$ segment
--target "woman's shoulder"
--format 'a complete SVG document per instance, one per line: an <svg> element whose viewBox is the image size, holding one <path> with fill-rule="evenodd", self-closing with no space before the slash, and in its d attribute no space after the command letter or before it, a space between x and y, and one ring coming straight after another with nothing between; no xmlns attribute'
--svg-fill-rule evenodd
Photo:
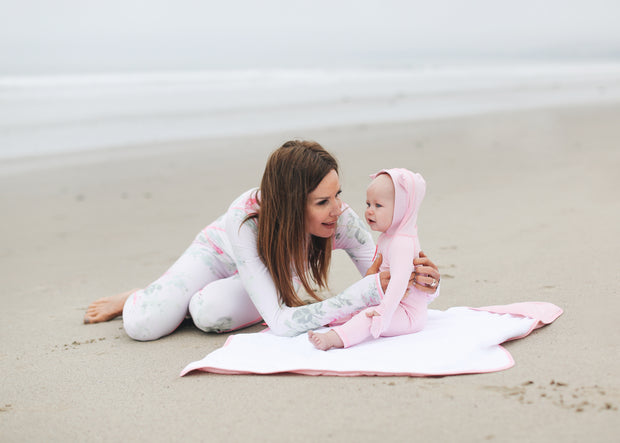
<svg viewBox="0 0 620 443"><path fill-rule="evenodd" d="M257 199L258 195L258 188L253 188L246 191L233 200L224 214L214 222L215 226L221 229L225 229L231 223L237 226L237 230L246 220L248 215L256 213L258 209L258 203ZM256 223L249 219L246 224L251 225L255 225Z"/></svg>
<svg viewBox="0 0 620 443"><path fill-rule="evenodd" d="M253 188L248 190L243 193L232 202L229 208L229 212L234 211L243 211L246 215L249 214L256 213L258 209L259 188Z"/></svg>

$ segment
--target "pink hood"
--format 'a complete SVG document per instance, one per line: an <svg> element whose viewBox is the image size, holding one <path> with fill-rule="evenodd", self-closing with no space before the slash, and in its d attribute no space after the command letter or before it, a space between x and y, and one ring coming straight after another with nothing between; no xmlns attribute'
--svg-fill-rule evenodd
<svg viewBox="0 0 620 443"><path fill-rule="evenodd" d="M392 169L384 169L370 176L374 179L377 176L383 173L388 174L391 178L393 182L395 190L395 194L394 211L392 223L386 234L390 236L398 234L417 237L417 221L418 213L426 191L426 183L422 175L415 173L403 168L394 168Z"/></svg>

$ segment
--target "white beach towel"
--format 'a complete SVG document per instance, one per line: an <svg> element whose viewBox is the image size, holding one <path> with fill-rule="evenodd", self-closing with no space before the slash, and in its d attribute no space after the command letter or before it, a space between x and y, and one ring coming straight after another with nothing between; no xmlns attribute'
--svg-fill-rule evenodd
<svg viewBox="0 0 620 443"><path fill-rule="evenodd" d="M231 335L223 347L209 354L201 360L188 364L181 373L181 377L195 370L225 374L255 374L294 373L310 375L330 375L347 376L368 375L387 376L396 375L419 376L433 376L491 372L507 369L515 364L513 358L500 344L507 341L524 337L537 328L553 322L563 311L553 304L541 302L526 302L508 305L479 308L454 307L444 311L430 310L426 329L417 333L394 337L383 337L348 348L323 351L315 349L305 334L294 337L279 337L267 331L259 333Z"/></svg>

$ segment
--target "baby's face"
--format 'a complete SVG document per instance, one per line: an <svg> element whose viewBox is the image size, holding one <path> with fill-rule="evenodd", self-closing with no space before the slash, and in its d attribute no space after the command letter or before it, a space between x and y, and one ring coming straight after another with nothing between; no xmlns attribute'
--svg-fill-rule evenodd
<svg viewBox="0 0 620 443"><path fill-rule="evenodd" d="M389 175L385 174L379 174L371 183L367 189L367 208L365 212L365 217L368 224L373 231L386 232L391 226L393 217L395 193L393 182Z"/></svg>

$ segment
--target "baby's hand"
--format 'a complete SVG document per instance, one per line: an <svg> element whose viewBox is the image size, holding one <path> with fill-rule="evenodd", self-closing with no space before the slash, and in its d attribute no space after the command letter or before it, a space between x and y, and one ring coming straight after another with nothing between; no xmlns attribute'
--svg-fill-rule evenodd
<svg viewBox="0 0 620 443"><path fill-rule="evenodd" d="M366 314L367 317L371 318L375 316L379 316L381 315L374 310L370 311L367 311Z"/></svg>

